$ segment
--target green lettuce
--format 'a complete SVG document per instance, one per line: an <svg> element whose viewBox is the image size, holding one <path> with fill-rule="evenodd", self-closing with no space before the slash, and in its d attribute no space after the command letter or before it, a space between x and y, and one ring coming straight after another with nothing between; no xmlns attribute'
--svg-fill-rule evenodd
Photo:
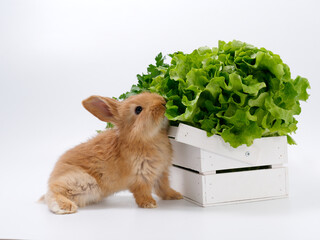
<svg viewBox="0 0 320 240"><path fill-rule="evenodd" d="M288 144L295 144L294 140L288 134L297 131L297 121L293 116L301 113L300 101L306 101L310 95L306 92L310 86L307 79L299 76L292 80L289 67L283 62L279 56L263 48L257 48L251 45L238 41L227 42L219 41L218 48L201 47L188 54L179 51L169 55L172 63L166 64L161 53L155 58L156 63L148 66L146 74L137 75L138 83L132 86L130 91L121 95L119 99L124 99L132 95L145 91L157 93L167 100L165 116L170 120L171 125L177 125L183 123L205 130L210 137L214 134L219 135L234 148L244 144L250 146L256 138L287 135Z"/></svg>

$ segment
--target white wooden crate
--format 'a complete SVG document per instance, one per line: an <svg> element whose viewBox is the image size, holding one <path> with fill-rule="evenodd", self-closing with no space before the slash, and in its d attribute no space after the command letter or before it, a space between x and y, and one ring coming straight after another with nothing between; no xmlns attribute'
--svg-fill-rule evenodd
<svg viewBox="0 0 320 240"><path fill-rule="evenodd" d="M256 139L250 147L243 145L237 148L233 148L219 136L207 137L206 132L202 130L180 123L179 127L171 127L169 134L173 146L174 152L173 164L171 178L172 186L183 194L188 199L202 206L209 206L217 204L222 204L247 201L252 201L279 198L288 196L288 178L287 169L284 165L288 161L287 150L287 144L286 137L272 137Z"/></svg>

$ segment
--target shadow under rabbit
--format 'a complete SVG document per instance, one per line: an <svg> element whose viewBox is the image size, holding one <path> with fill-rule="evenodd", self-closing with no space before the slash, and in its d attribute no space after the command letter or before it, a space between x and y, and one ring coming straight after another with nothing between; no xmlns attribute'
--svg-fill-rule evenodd
<svg viewBox="0 0 320 240"><path fill-rule="evenodd" d="M81 209L86 210L90 210L113 209L143 209L138 207L132 194L124 192L125 193L121 193L115 194L106 198L100 202L90 205L87 206L79 209L81 212ZM158 207L152 210L165 210L173 209L177 210L181 209L182 210L186 210L186 208L199 208L199 207L183 199L181 200L163 200L156 196L156 195L152 195L157 202ZM144 209L146 210L150 210L152 209Z"/></svg>

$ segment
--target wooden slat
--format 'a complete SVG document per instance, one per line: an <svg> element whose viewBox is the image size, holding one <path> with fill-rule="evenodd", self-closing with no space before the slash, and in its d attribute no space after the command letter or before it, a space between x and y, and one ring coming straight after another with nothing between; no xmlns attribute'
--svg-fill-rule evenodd
<svg viewBox="0 0 320 240"><path fill-rule="evenodd" d="M287 141L285 136L275 137L268 137L257 139L255 139L253 144L249 147L242 145L236 148L231 147L228 143L224 142L224 141L220 136L216 135L208 137L205 131L184 124L180 124L179 127L171 127L170 130L169 135L173 138L178 142L186 144L200 149L212 153L228 158L230 158L251 165L257 165L258 162L266 162L270 159L278 159L282 163L286 163L288 158L287 153Z"/></svg>
<svg viewBox="0 0 320 240"><path fill-rule="evenodd" d="M206 175L202 175L183 169L176 167L172 167L171 182L172 187L183 194L187 198L202 206L210 206L218 204L225 204L238 202L255 201L267 199L279 198L288 196L287 168L268 169L218 174Z"/></svg>

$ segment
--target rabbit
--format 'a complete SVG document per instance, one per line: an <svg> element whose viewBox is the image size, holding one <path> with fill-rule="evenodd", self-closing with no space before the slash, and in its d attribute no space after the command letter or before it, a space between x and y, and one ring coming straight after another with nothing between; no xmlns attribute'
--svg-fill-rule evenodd
<svg viewBox="0 0 320 240"><path fill-rule="evenodd" d="M168 136L168 120L164 116L166 103L163 97L154 93L145 92L130 97L123 101L119 101L112 98L97 96L92 96L86 99L82 103L85 109L102 121L112 123L114 127L106 130L84 143L78 145L65 153L57 162L50 176L48 183L48 191L43 197L50 210L56 214L69 214L77 212L78 207L82 207L97 202L110 195L123 190L129 190L133 195L138 206L142 208L154 208L158 206L152 195L152 189L161 199L183 199L182 195L170 187L168 178L173 152Z"/></svg>

